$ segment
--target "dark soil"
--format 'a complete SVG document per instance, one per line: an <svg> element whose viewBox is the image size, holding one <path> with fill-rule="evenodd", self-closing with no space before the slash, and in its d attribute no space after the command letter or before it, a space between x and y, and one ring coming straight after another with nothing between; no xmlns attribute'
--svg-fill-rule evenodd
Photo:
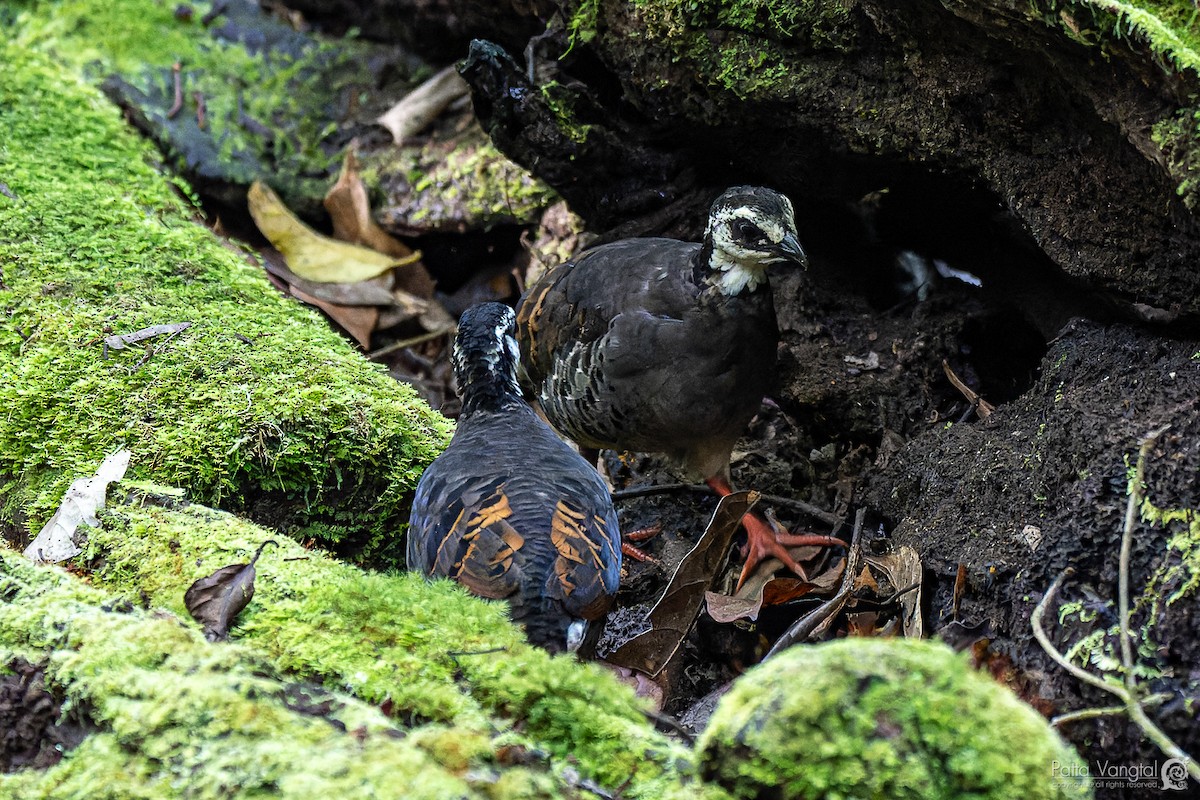
<svg viewBox="0 0 1200 800"><path fill-rule="evenodd" d="M77 746L89 733L90 726L62 714L60 701L45 689L42 668L21 659L16 659L0 671L0 772L12 772L24 769L46 769L58 763L65 753Z"/></svg>

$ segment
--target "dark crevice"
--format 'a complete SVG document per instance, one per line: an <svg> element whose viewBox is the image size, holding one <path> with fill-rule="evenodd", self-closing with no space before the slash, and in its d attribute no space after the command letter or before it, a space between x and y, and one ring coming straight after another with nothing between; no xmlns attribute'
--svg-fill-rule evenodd
<svg viewBox="0 0 1200 800"><path fill-rule="evenodd" d="M74 713L62 717L61 701L46 689L42 668L18 657L0 670L0 772L13 772L25 769L47 769L58 763L67 752L75 748L91 731L94 726Z"/></svg>

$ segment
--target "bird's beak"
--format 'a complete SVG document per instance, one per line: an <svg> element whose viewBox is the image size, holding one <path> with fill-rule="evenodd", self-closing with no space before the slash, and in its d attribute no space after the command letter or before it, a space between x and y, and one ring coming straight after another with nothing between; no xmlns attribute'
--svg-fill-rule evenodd
<svg viewBox="0 0 1200 800"><path fill-rule="evenodd" d="M788 232L776 246L779 253L784 259L795 262L802 267L808 268L808 258L794 233Z"/></svg>

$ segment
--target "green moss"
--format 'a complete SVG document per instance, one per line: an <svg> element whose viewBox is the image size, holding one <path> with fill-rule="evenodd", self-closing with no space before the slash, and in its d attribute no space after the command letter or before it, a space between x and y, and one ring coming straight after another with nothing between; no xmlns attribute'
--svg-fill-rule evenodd
<svg viewBox="0 0 1200 800"><path fill-rule="evenodd" d="M1197 191L1200 187L1200 147L1196 146L1200 138L1200 109L1189 107L1178 110L1173 116L1160 120L1153 125L1151 136L1153 142L1163 154L1168 171L1176 183L1176 190L1189 210L1195 211L1200 200L1197 196Z"/></svg>
<svg viewBox="0 0 1200 800"><path fill-rule="evenodd" d="M672 37L687 29L737 31L771 39L793 39L819 49L844 47L853 37L849 34L853 4L840 0L738 0L731 2L716 0L635 0L634 4L652 25L648 30L651 35Z"/></svg>
<svg viewBox="0 0 1200 800"><path fill-rule="evenodd" d="M802 60L796 53L827 51L847 52L857 46L858 32L851 5L840 0L812 0L805 2L758 0L731 3L690 0L639 0L631 5L639 29L666 48L673 60L695 63L700 79L714 89L730 92L730 97L716 96L720 102L746 99L785 101L802 93L807 74Z"/></svg>
<svg viewBox="0 0 1200 800"><path fill-rule="evenodd" d="M1133 2L1120 2L1116 0L1081 0L1080 6L1089 7L1110 16L1112 23L1107 32L1116 38L1139 38L1145 41L1153 53L1174 64L1177 69L1200 73L1200 27L1198 23L1196 5L1190 0L1137 0Z"/></svg>
<svg viewBox="0 0 1200 800"><path fill-rule="evenodd" d="M500 153L476 124L447 140L431 137L419 145L383 149L362 155L364 180L369 184L382 184L388 223L400 227L458 233L470 230L487 230L499 225L535 224L546 207L556 201L557 195L544 183Z"/></svg>
<svg viewBox="0 0 1200 800"><path fill-rule="evenodd" d="M275 668L385 707L397 718L428 726L416 741L440 763L459 768L493 757L504 744L547 753L557 765L574 764L582 774L613 790L631 779L623 797L658 798L685 791L689 769L686 751L650 729L632 693L602 669L531 647L508 621L502 604L480 601L449 581L428 582L413 574L385 575L364 572L285 541L259 559L255 598L239 619L233 637L263 652ZM102 557L103 568L91 577L99 586L137 598L146 592L152 603L182 615L183 591L192 581L224 565L245 560L268 534L227 514L170 500L165 507L142 492L131 492L125 504L114 504L90 542L90 557Z"/></svg>
<svg viewBox="0 0 1200 800"><path fill-rule="evenodd" d="M115 0L99 4L85 0L40 0L21 4L24 11L7 33L20 43L87 74L95 81L113 80L118 93L130 99L177 167L211 180L245 186L257 178L268 179L290 204L307 212L316 208L342 158L342 149L350 134L341 131L354 109L381 95L367 64L382 57L368 45L352 40L327 42L291 30L279 20L233 4L212 26L204 26L199 9L190 16L175 15L176 4L151 0ZM175 99L172 66L179 63L184 105L175 115L168 115ZM202 124L195 95L205 99ZM226 23L235 38L226 38Z"/></svg>
<svg viewBox="0 0 1200 800"><path fill-rule="evenodd" d="M463 768L468 765L487 766L489 753L480 748L466 750L452 760L424 744L434 732L425 727L404 738L378 709L354 698L284 681L269 662L242 644L210 646L195 629L161 613L121 607L110 595L52 567L37 567L14 551L0 549L0 639L0 647L42 651L48 688L64 697L67 706L87 715L100 729L56 766L46 771L0 775L0 796L15 798L217 798L229 796L303 798L376 796L403 786L406 798L485 797Z"/></svg>
<svg viewBox="0 0 1200 800"><path fill-rule="evenodd" d="M971 669L962 658L939 643L918 640L848 639L810 647L796 647L753 669L724 697L697 747L703 773L738 797L823 798L999 798L1020 799L1090 797L1090 786L1065 776L1086 766L1039 715L992 679Z"/></svg>
<svg viewBox="0 0 1200 800"><path fill-rule="evenodd" d="M305 536L305 527L320 525L327 538L365 549L365 557L396 558L408 498L423 467L443 448L450 426L409 390L362 360L318 315L279 295L255 266L193 221L197 212L154 168L155 152L126 129L115 109L71 74L20 45L2 41L0 80L0 173L12 197L0 193L0 408L0 523L33 532L50 516L72 478L91 473L106 454L123 445L132 450L131 476L183 485L204 502L231 508L270 505L279 524ZM153 353L138 347L105 353L104 336L182 320L194 324L174 337L152 339Z"/></svg>
<svg viewBox="0 0 1200 800"><path fill-rule="evenodd" d="M599 22L600 0L582 0L567 24L568 40L568 47L564 55L571 52L578 44L588 45L594 38L597 32Z"/></svg>
<svg viewBox="0 0 1200 800"><path fill-rule="evenodd" d="M586 142L593 126L579 121L576 109L578 97L570 88L555 81L539 84L539 88L546 105L554 116L558 127L571 141L581 145Z"/></svg>

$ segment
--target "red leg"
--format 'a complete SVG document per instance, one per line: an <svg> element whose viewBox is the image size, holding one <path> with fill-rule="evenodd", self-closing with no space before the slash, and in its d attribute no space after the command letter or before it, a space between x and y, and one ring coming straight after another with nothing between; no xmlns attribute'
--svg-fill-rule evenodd
<svg viewBox="0 0 1200 800"><path fill-rule="evenodd" d="M834 537L811 534L796 535L777 530L767 522L751 513L742 517L742 524L746 531L748 540L746 560L738 584L738 589L761 561L772 556L779 559L788 568L804 580L808 580L805 572L788 551L787 547L804 546L844 546L845 542ZM705 481L721 497L733 492L726 478L718 476Z"/></svg>

